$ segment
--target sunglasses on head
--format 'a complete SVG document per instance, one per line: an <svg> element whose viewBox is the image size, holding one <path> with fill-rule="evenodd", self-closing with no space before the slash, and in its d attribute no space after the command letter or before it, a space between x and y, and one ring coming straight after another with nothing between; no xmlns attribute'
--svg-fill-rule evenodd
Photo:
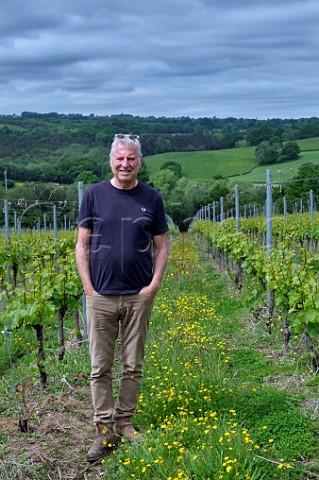
<svg viewBox="0 0 319 480"><path fill-rule="evenodd" d="M126 134L115 134L114 139L121 139L128 138L135 141L139 141L140 137L138 135Z"/></svg>

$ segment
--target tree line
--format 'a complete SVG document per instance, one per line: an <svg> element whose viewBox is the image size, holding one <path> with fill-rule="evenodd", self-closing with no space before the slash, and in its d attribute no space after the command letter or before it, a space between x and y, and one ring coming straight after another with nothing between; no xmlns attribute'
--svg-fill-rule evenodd
<svg viewBox="0 0 319 480"><path fill-rule="evenodd" d="M315 117L307 119L273 119L265 120L237 118L230 118L150 117L139 117L125 114L119 115L103 116L72 114L67 115L55 113L42 114L24 111L21 115L0 115L0 176L6 170L9 179L19 181L31 181L54 182L70 184L77 180L85 172L93 178L103 179L109 172L106 160L114 134L121 132L138 133L141 137L144 156L148 156L161 153L206 150L214 150L244 146L256 146L263 142L271 146L272 151L284 142L319 136L319 119Z"/></svg>
<svg viewBox="0 0 319 480"><path fill-rule="evenodd" d="M66 216L73 226L77 213L77 183L80 179L86 186L110 177L110 168L107 160L111 142L116 132L140 134L144 156L173 151L212 150L245 146L255 146L257 162L261 164L271 164L296 158L299 154L299 147L295 140L319 136L319 119L271 119L267 120L226 118L194 118L138 117L130 115L99 116L61 115L56 113L40 114L25 111L22 115L0 116L0 175L3 179L6 171L6 190L4 183L0 184L0 198L9 200L9 213L11 225L15 214L23 220L25 226L36 226L45 212L48 223L52 220L52 205L56 204L60 225ZM183 175L182 166L175 162L166 162L157 173L150 177L144 164L138 178L161 191L167 211L182 230L187 228L193 216L201 205L224 198L226 209L228 200L232 195L233 185L225 179L190 180ZM281 186L280 194L286 193L288 199L307 194L301 190L303 186L309 187L308 182L303 182L301 178L315 178L312 188L317 193L317 167L308 165L297 174L302 176L295 182ZM264 188L256 188L251 185L241 186L241 199L244 204L263 204L265 196ZM0 222L5 220L0 210Z"/></svg>

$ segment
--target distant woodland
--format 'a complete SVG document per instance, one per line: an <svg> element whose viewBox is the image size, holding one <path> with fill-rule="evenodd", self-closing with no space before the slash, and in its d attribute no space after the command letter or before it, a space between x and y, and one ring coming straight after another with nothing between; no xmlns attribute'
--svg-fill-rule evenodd
<svg viewBox="0 0 319 480"><path fill-rule="evenodd" d="M265 120L237 118L139 117L124 114L107 116L50 113L46 114L24 112L20 115L0 115L0 179L0 200L8 200L10 225L18 218L23 226L38 228L43 222L43 214L47 216L47 222L52 224L52 204L57 206L59 224L74 226L78 208L78 181L83 181L85 187L111 176L108 159L109 149L115 133L132 133L140 135L144 157L162 153L219 150L251 146L256 147L256 159L259 164L269 164L297 158L299 154L299 147L295 145L297 140L319 137L319 118L283 119L273 119ZM227 202L231 192L231 187L225 178L210 177L204 180L191 180L185 176L180 164L170 161L165 163L157 174L151 177L144 163L139 174L140 179L161 191L167 211L182 228L186 228L190 220L200 206L224 196ZM242 185L241 201L246 204L254 203L264 205L264 190ZM4 211L0 208L0 223L4 224ZM294 198L303 192L294 191L289 195ZM307 167L312 178L316 172ZM306 182L298 182L299 189ZM307 172L302 170L303 179ZM316 185L310 187L316 189Z"/></svg>
<svg viewBox="0 0 319 480"><path fill-rule="evenodd" d="M84 177L102 181L109 172L107 159L111 142L115 133L134 133L140 135L144 157L160 153L172 152L225 149L251 145L256 146L265 141L272 143L297 140L319 136L319 118L299 119L273 119L265 120L237 118L199 118L181 117L177 118L155 117L138 117L124 114L120 115L103 116L72 114L67 115L55 113L42 114L29 112L24 112L20 115L0 116L0 175L7 171L8 178L14 181L53 182L70 184Z"/></svg>

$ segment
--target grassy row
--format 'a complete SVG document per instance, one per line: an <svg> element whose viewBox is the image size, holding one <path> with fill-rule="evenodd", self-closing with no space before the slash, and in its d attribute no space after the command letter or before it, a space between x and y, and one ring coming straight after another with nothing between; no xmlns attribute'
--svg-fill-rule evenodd
<svg viewBox="0 0 319 480"><path fill-rule="evenodd" d="M146 440L137 445L124 443L114 455L107 458L104 463L109 479L125 478L144 479L188 480L193 479L296 479L306 478L306 468L301 458L311 459L316 450L315 427L309 415L302 410L296 398L265 384L265 377L281 370L276 364L271 365L263 353L248 345L242 318L245 312L238 298L235 298L209 264L205 264L198 256L194 247L184 236L174 244L168 273L155 309L149 336L143 391L135 421L138 428L146 433Z"/></svg>

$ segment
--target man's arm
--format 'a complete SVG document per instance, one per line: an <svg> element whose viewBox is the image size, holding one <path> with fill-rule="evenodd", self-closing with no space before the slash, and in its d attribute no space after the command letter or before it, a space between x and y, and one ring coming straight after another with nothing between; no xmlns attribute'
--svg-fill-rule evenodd
<svg viewBox="0 0 319 480"><path fill-rule="evenodd" d="M159 289L164 272L166 268L168 256L167 239L167 233L162 233L164 234L157 235L153 237L153 248L154 246L153 255L153 260L154 264L153 271L153 275L151 283L147 286L143 287L140 292L143 296L155 297L155 296Z"/></svg>
<svg viewBox="0 0 319 480"><path fill-rule="evenodd" d="M92 283L90 271L90 257L91 235L91 230L83 227L79 227L78 231L78 235L76 247L76 258L77 266L83 286L84 291L86 295L96 295L97 293L94 288Z"/></svg>

